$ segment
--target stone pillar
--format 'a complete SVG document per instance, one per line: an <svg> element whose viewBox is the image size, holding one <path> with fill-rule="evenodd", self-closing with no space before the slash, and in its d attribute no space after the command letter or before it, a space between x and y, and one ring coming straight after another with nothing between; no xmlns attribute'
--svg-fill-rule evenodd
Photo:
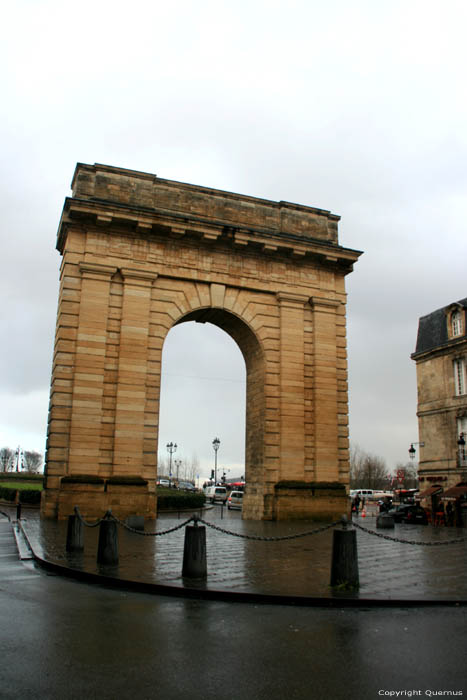
<svg viewBox="0 0 467 700"><path fill-rule="evenodd" d="M67 474L98 474L101 437L101 427L103 423L103 399L108 310L111 277L116 271L115 267L93 263L81 262L79 267L82 276L79 312L79 322L75 356L68 463Z"/></svg>
<svg viewBox="0 0 467 700"><path fill-rule="evenodd" d="M304 307L308 300L309 296L279 292L277 296L280 307L280 438L280 457L279 461L281 478L285 478L289 480L304 480L305 452L305 392L304 369Z"/></svg>
<svg viewBox="0 0 467 700"><path fill-rule="evenodd" d="M124 280L119 352L115 418L113 469L113 475L140 474L142 470L145 432L146 381L148 360L149 319L152 283L158 274L125 268L120 270ZM155 432L153 437L155 450L157 436Z"/></svg>
<svg viewBox="0 0 467 700"><path fill-rule="evenodd" d="M337 362L336 331L336 311L340 305L339 301L313 297L310 301L313 310L314 346L313 388L315 445L314 456L315 472L317 481L339 481L339 475L338 399Z"/></svg>

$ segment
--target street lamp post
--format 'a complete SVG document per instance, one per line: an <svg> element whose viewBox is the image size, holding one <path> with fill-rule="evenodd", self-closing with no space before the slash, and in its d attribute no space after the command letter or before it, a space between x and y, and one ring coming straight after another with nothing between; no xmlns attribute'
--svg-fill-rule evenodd
<svg viewBox="0 0 467 700"><path fill-rule="evenodd" d="M23 453L19 445L16 451L15 450L16 471L16 472L20 472L22 470L23 464Z"/></svg>
<svg viewBox="0 0 467 700"><path fill-rule="evenodd" d="M214 480L216 486L217 484L217 453L220 445L220 441L218 437L214 438L214 439L212 443L215 454L215 459Z"/></svg>
<svg viewBox="0 0 467 700"><path fill-rule="evenodd" d="M174 452L175 452L177 448L177 444L171 442L166 445L166 446L169 453L169 485L171 488L172 470L172 456Z"/></svg>

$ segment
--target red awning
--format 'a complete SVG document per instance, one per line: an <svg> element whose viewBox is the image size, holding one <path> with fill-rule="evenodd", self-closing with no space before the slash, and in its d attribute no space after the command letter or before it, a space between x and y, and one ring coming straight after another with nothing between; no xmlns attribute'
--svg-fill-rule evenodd
<svg viewBox="0 0 467 700"><path fill-rule="evenodd" d="M435 485L430 487L424 491L419 493L417 496L418 499L422 499L430 497L435 494L443 492L442 491L442 487L439 485Z"/></svg>
<svg viewBox="0 0 467 700"><path fill-rule="evenodd" d="M454 499L459 498L467 493L467 484L463 484L451 487L443 493L443 498Z"/></svg>

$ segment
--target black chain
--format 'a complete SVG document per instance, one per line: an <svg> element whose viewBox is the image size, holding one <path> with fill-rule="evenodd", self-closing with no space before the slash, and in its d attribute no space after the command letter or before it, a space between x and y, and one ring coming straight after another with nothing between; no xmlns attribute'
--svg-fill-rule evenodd
<svg viewBox="0 0 467 700"><path fill-rule="evenodd" d="M248 540L270 542L276 542L296 539L321 533L334 527L340 523L342 523L342 519L333 522L310 531L289 535L281 536L271 536L251 535L234 532L218 526L195 515L183 522L171 528L162 531L148 532L131 527L108 511L103 518L98 519L95 523L89 523L83 519L77 506L75 512L82 523L87 527L96 527L103 521L111 519L128 531L135 534L149 537L154 536L160 536L172 533L186 526L191 522L203 524L212 529L224 534ZM431 542L409 540L405 540L380 533L374 531L364 527L353 520L353 525L358 529L368 534L390 541L406 544L425 546L439 546L463 543L467 541L464 537L450 540Z"/></svg>
<svg viewBox="0 0 467 700"><path fill-rule="evenodd" d="M104 520L108 519L107 515L108 517L109 510L104 517L99 519L94 523L90 523L85 520L82 516L77 506L76 505L74 509L78 518L81 522L81 523L87 527L91 528L96 527L101 524Z"/></svg>
<svg viewBox="0 0 467 700"><path fill-rule="evenodd" d="M335 526L341 522L341 519L330 524L321 527L314 530L292 535L272 537L268 537L257 535L251 535L243 534L227 530L202 519L198 517L197 521L213 529L225 534L249 540L262 541L268 542L275 541L279 541L295 539L320 533L325 531Z"/></svg>
<svg viewBox="0 0 467 700"><path fill-rule="evenodd" d="M136 529L131 527L126 523L120 520L115 516L112 515L112 519L128 531L138 535L147 536L159 536L168 534L176 531L180 529L188 524L195 519L193 516L187 520L176 526L172 528L162 531L148 532Z"/></svg>
<svg viewBox="0 0 467 700"><path fill-rule="evenodd" d="M225 529L215 525L195 515L183 522L173 527L163 531L148 532L134 528L119 519L108 511L105 516L94 523L89 523L84 520L79 512L79 508L75 507L75 512L83 524L88 527L95 527L105 520L111 519L128 531L138 535L147 536L162 536L177 531L192 522L196 524L201 523L221 533L249 540L271 542L290 540L321 533L337 525L341 520L335 521L319 528L301 533L291 535L272 537L242 534Z"/></svg>
<svg viewBox="0 0 467 700"><path fill-rule="evenodd" d="M405 540L380 533L368 529L362 526L358 522L353 521L353 525L358 529L368 534L387 540L400 543L423 546L438 546L455 544L462 543L467 541L464 537L459 538L450 540L430 542L409 540Z"/></svg>

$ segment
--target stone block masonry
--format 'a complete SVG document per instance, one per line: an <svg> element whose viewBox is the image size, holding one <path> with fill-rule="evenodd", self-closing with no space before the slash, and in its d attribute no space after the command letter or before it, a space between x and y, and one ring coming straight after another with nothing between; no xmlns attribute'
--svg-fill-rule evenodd
<svg viewBox="0 0 467 700"><path fill-rule="evenodd" d="M70 197L65 200L56 243L62 259L48 429L45 488L42 505L43 517L65 518L73 509L69 478L79 477L80 510L86 516L86 483L89 483L89 513L108 507L111 493L104 487L96 489L93 479L141 479L137 487L123 484L112 501L116 516L140 515L156 517L156 479L161 360L164 341L172 326L188 321L216 324L234 339L244 355L247 370L245 495L243 517L257 519L339 516L343 491L320 491L319 500L308 488L286 492L275 487L286 480L306 484L333 483L348 486L348 427L345 292L345 278L361 253L338 245L337 217L328 211L284 202L277 202L161 179L154 175L107 166L77 164Z"/></svg>

